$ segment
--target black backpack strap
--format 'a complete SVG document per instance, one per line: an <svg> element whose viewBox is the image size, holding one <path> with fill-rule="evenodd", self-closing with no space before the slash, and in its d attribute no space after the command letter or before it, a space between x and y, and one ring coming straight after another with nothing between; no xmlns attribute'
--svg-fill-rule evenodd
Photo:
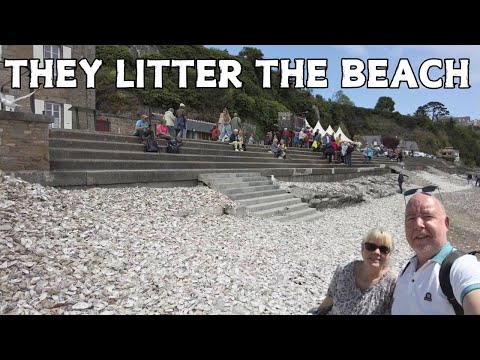
<svg viewBox="0 0 480 360"><path fill-rule="evenodd" d="M465 254L464 252L457 250L453 250L443 261L440 268L439 275L439 279L441 288L443 292L449 301L452 305L457 315L464 315L463 307L459 304L455 298L450 280L450 271L454 261Z"/></svg>

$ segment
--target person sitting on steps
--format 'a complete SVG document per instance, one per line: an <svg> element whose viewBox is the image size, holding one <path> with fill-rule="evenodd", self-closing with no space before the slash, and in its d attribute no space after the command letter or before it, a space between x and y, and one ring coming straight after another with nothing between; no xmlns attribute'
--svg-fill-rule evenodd
<svg viewBox="0 0 480 360"><path fill-rule="evenodd" d="M165 118L164 120L163 118L157 126L156 131L156 136L161 139L169 140L172 139L172 136L170 136L168 127L167 127Z"/></svg>
<svg viewBox="0 0 480 360"><path fill-rule="evenodd" d="M271 146L271 150L275 157L275 158L282 159L284 158L285 154L278 144L278 139L275 137Z"/></svg>
<svg viewBox="0 0 480 360"><path fill-rule="evenodd" d="M242 144L243 146L243 138L240 133L238 129L234 129L232 134L231 134L229 143L232 145L233 145L235 151L243 151Z"/></svg>
<svg viewBox="0 0 480 360"><path fill-rule="evenodd" d="M135 132L132 134L141 138L141 139L144 137L146 130L147 132L150 125L150 122L148 121L148 117L147 115L143 115L142 114L141 119L137 120L135 127Z"/></svg>

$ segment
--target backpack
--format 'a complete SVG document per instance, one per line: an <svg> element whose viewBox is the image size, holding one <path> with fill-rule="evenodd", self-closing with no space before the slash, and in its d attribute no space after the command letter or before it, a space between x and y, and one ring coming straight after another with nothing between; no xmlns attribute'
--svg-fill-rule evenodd
<svg viewBox="0 0 480 360"><path fill-rule="evenodd" d="M456 315L463 315L464 313L463 307L456 301L451 284L450 279L450 271L453 264L455 260L462 256L467 254L474 255L480 252L480 251L473 251L466 253L460 250L452 250L443 261L440 268L439 272L439 276L440 286L444 294L453 307ZM410 264L409 261L399 276L403 275L403 274Z"/></svg>
<svg viewBox="0 0 480 360"><path fill-rule="evenodd" d="M144 152L158 152L160 149L156 140L155 140L153 135L150 135L144 139Z"/></svg>
<svg viewBox="0 0 480 360"><path fill-rule="evenodd" d="M440 285L443 292L446 296L449 301L452 305L455 311L456 315L464 315L463 307L459 304L455 298L450 280L450 271L453 264L455 260L464 255L469 254L474 255L480 252L480 251L472 251L468 253L458 250L452 250L443 261L440 268L439 275Z"/></svg>
<svg viewBox="0 0 480 360"><path fill-rule="evenodd" d="M166 149L167 153L179 153L179 145L177 141L173 139L169 140L168 140L167 144L167 148Z"/></svg>

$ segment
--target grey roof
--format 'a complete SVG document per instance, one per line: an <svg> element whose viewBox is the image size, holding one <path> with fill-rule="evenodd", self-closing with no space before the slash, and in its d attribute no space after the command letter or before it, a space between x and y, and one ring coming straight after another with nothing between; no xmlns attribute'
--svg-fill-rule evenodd
<svg viewBox="0 0 480 360"><path fill-rule="evenodd" d="M398 148L405 149L403 150L408 150L419 151L419 149L418 144L414 141L407 141L401 140L398 146Z"/></svg>
<svg viewBox="0 0 480 360"><path fill-rule="evenodd" d="M187 119L187 130L195 130L195 132L204 133L210 133L213 128L215 124L213 123L207 122L191 119Z"/></svg>
<svg viewBox="0 0 480 360"><path fill-rule="evenodd" d="M382 139L381 135L367 135L362 137L364 143L372 145L376 140L378 146L379 145L382 144Z"/></svg>

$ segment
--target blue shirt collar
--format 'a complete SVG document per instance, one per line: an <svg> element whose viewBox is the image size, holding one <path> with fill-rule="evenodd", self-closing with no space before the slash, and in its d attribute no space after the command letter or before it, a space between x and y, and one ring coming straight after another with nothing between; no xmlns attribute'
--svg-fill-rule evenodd
<svg viewBox="0 0 480 360"><path fill-rule="evenodd" d="M453 250L453 247L448 241L442 248L431 260L436 262L440 264L442 264L443 261L449 253Z"/></svg>

